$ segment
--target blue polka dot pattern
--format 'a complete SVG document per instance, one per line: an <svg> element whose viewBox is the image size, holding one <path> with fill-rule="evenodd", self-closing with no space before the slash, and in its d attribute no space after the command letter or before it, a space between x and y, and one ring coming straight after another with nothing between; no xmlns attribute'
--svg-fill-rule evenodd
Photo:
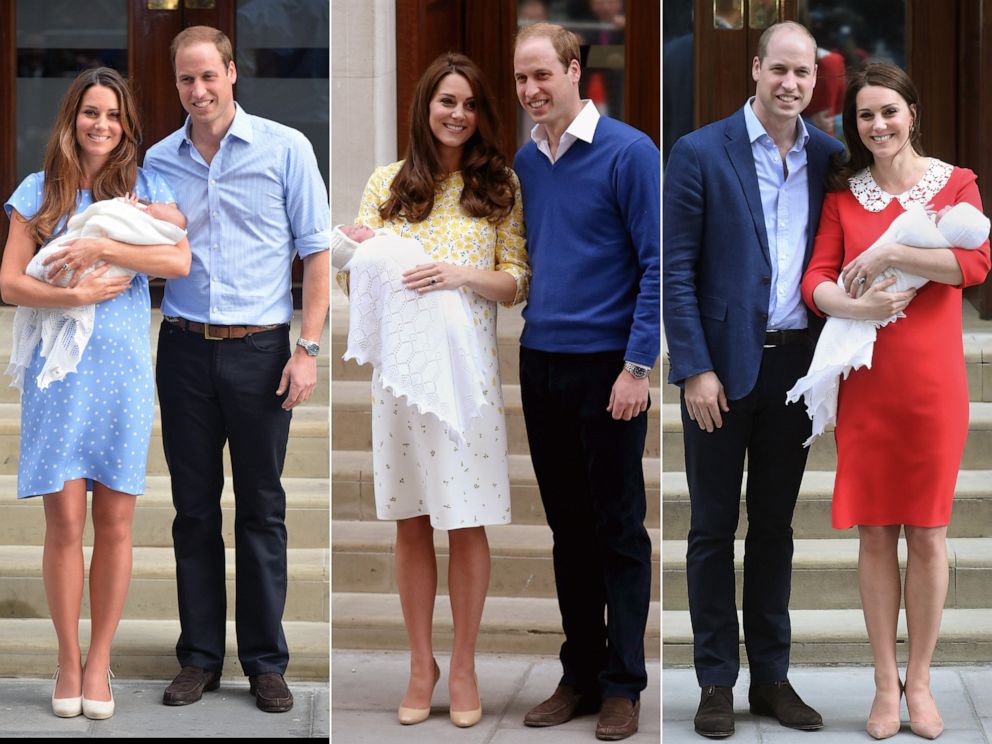
<svg viewBox="0 0 992 744"><path fill-rule="evenodd" d="M143 494L148 450L154 411L154 387L149 340L150 310L148 277L138 273L127 291L111 300L96 305L94 332L76 372L40 391L34 383L42 365L39 345L35 350L26 376L21 404L21 432L18 474L18 499L59 491L67 480L85 478L124 493ZM28 175L4 206L9 217L12 208L25 217L33 216L42 202L43 173ZM135 191L144 200L173 203L175 199L164 179L140 168ZM80 191L77 213L94 201L89 190Z"/></svg>

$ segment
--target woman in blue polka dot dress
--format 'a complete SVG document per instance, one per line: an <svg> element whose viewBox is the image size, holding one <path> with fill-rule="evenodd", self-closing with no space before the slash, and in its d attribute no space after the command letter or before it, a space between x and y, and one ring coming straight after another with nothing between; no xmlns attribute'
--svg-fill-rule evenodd
<svg viewBox="0 0 992 744"><path fill-rule="evenodd" d="M38 344L23 382L18 498L43 496L46 525L43 572L47 600L58 639L59 655L52 706L57 716L109 717L115 709L108 676L111 644L123 607L131 575L131 526L136 495L143 492L154 404L149 338L149 274L168 278L188 274L191 253L185 238L178 245L136 246L105 239L78 239L54 257L51 272L74 271L69 287L51 285L25 275L25 268L39 247L63 232L68 218L96 201L132 193L144 200L170 203L176 201L162 177L136 167L140 128L134 100L125 80L115 71L102 67L81 72L64 96L46 151L44 171L27 176L4 206L11 223L0 270L0 291L5 302L30 307L66 307L96 304L93 334L76 371L40 390L35 382L43 362ZM84 577L82 542L89 488L93 491L94 545L90 567L91 639L84 671L77 632ZM139 272L133 277L106 278L104 262ZM82 280L77 278L95 264L100 266Z"/></svg>

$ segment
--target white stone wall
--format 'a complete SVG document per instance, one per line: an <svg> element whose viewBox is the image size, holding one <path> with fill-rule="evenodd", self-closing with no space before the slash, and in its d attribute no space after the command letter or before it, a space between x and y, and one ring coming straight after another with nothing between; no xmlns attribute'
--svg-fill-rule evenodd
<svg viewBox="0 0 992 744"><path fill-rule="evenodd" d="M362 191L373 168L396 160L396 63L395 0L332 0L331 120L332 124L331 168L331 207L333 224L352 222L357 213Z"/></svg>

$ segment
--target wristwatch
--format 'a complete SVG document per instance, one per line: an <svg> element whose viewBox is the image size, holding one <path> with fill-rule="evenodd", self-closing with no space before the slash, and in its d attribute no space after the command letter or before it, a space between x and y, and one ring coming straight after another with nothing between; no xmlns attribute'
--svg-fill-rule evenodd
<svg viewBox="0 0 992 744"><path fill-rule="evenodd" d="M296 345L303 348L306 352L308 356L315 357L319 354L320 347L319 344L313 341L307 340L301 337L297 340Z"/></svg>
<svg viewBox="0 0 992 744"><path fill-rule="evenodd" d="M623 369L633 377L638 380L646 378L649 374L651 368L629 361L625 361Z"/></svg>

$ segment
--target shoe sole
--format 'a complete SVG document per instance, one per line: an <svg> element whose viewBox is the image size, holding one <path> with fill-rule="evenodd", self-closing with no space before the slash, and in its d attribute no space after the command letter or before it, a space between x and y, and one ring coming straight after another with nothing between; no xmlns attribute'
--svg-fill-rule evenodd
<svg viewBox="0 0 992 744"><path fill-rule="evenodd" d="M616 741L625 739L637 733L637 728L629 733L615 734L601 734L600 732L596 732L596 737L598 740L609 741Z"/></svg>
<svg viewBox="0 0 992 744"><path fill-rule="evenodd" d="M264 712L271 713L280 713L287 712L293 708L294 702L291 698L288 702L272 703L261 703L256 693L255 689L250 689L249 691L256 701L256 707Z"/></svg>
<svg viewBox="0 0 992 744"><path fill-rule="evenodd" d="M183 706L195 703L202 699L202 693L214 691L220 687L220 677L204 687L200 695L194 699L186 700L177 700L163 696L163 704L169 706Z"/></svg>
<svg viewBox="0 0 992 744"><path fill-rule="evenodd" d="M731 729L728 731L705 731L694 727L694 731L699 735L707 738L720 739L727 738L731 736L735 733L735 729Z"/></svg>
<svg viewBox="0 0 992 744"><path fill-rule="evenodd" d="M771 712L766 709L762 709L751 706L748 711L753 715L772 718L778 721L781 726L796 730L811 731L823 729L823 723L815 724L791 724L784 722L779 719Z"/></svg>

